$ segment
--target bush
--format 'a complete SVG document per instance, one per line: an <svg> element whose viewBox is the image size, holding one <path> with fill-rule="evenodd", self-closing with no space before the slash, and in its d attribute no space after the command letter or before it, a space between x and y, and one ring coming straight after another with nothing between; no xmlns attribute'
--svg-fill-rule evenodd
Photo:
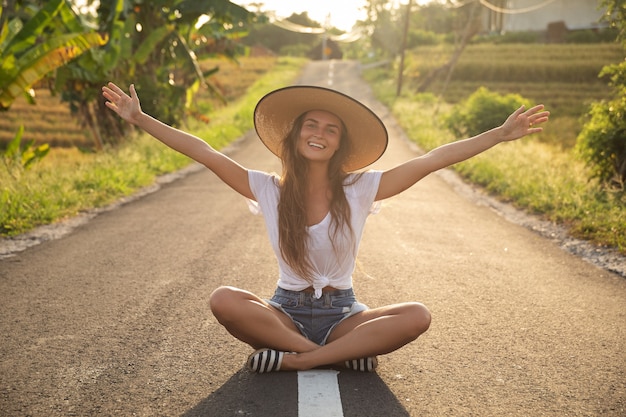
<svg viewBox="0 0 626 417"><path fill-rule="evenodd" d="M532 31L527 31L525 32L509 32L487 38L490 42L491 41L496 44L531 44L540 43L544 41L544 36L542 32Z"/></svg>
<svg viewBox="0 0 626 417"><path fill-rule="evenodd" d="M615 42L617 35L617 31L611 28L600 30L586 30L572 31L567 34L565 38L565 42L570 43L575 43L579 44L584 43L598 43Z"/></svg>
<svg viewBox="0 0 626 417"><path fill-rule="evenodd" d="M595 177L610 185L616 185L623 190L626 183L626 61L622 61L618 64L605 66L599 76L610 76L610 84L613 89L613 96L611 100L594 103L588 116L588 120L577 140L577 149L579 153L591 168ZM604 0L601 4L608 7L605 17L610 27L618 33L617 39L622 42L622 46L626 48L626 8L621 0Z"/></svg>
<svg viewBox="0 0 626 417"><path fill-rule="evenodd" d="M431 45L436 45L441 44L444 40L444 35L433 33L435 32L420 30L414 30L409 32L407 44L408 48L413 48L418 46Z"/></svg>
<svg viewBox="0 0 626 417"><path fill-rule="evenodd" d="M591 168L594 176L603 182L618 186L623 189L626 182L626 61L622 63L605 67L600 76L607 75L611 76L611 85L615 88L614 99L593 103L587 121L577 139L577 151Z"/></svg>
<svg viewBox="0 0 626 417"><path fill-rule="evenodd" d="M501 125L511 113L517 109L522 105L529 107L529 101L516 94L502 95L489 91L486 87L481 87L469 97L467 100L455 106L447 117L445 117L444 124L458 137L473 136Z"/></svg>
<svg viewBox="0 0 626 417"><path fill-rule="evenodd" d="M296 44L286 45L280 48L279 56L296 57L306 57L312 48L311 45L300 43Z"/></svg>

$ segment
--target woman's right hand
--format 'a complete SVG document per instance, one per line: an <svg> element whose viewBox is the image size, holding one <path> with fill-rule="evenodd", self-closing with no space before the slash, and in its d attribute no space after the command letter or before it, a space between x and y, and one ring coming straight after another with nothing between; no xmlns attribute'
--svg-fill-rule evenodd
<svg viewBox="0 0 626 417"><path fill-rule="evenodd" d="M251 199L256 199L250 188L247 169L242 166L224 154L215 150L205 141L195 136L165 124L147 114L142 111L134 85L130 85L130 96L120 89L116 84L109 82L102 90L106 106L116 113L124 120L135 125L164 144L204 165L212 171L228 185L245 197Z"/></svg>
<svg viewBox="0 0 626 417"><path fill-rule="evenodd" d="M137 124L141 115L143 114L137 94L133 83L130 86L130 96L127 94L115 84L109 81L108 85L102 88L103 95L106 99L105 105L119 115L123 119L132 124Z"/></svg>

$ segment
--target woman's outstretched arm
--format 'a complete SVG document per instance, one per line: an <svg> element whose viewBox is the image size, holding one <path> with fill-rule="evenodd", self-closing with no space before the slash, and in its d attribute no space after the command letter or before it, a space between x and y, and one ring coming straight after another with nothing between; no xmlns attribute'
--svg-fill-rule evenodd
<svg viewBox="0 0 626 417"><path fill-rule="evenodd" d="M539 133L544 129L537 126L548 121L549 112L544 110L544 105L539 105L527 110L521 107L509 116L501 126L467 139L446 144L432 150L426 154L403 163L383 173L376 198L376 200L381 200L395 195L407 189L429 174L433 172L470 158L502 142L512 141L534 133Z"/></svg>
<svg viewBox="0 0 626 417"><path fill-rule="evenodd" d="M201 139L165 124L143 112L134 85L130 85L130 95L126 94L123 90L113 83L103 87L103 96L107 99L106 106L115 112L124 120L137 126L171 148L187 156L204 165L212 171L229 186L247 198L254 199L248 183L248 171L243 167L225 155L217 151Z"/></svg>

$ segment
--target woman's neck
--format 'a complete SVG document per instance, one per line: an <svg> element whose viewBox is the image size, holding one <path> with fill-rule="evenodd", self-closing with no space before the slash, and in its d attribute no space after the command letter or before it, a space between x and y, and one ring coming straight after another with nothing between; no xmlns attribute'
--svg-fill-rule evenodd
<svg viewBox="0 0 626 417"><path fill-rule="evenodd" d="M317 169L310 167L307 178L306 192L307 224L309 226L320 223L330 210L330 205L332 197L332 193L326 167L323 169Z"/></svg>
<svg viewBox="0 0 626 417"><path fill-rule="evenodd" d="M325 164L309 164L309 167L307 175L307 193L318 193L329 189L330 181L328 177L328 166Z"/></svg>

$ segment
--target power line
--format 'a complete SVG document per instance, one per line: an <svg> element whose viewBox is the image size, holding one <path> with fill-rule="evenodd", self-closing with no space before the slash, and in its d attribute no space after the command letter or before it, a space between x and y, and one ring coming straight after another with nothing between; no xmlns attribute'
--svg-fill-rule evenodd
<svg viewBox="0 0 626 417"><path fill-rule="evenodd" d="M479 0L480 4L495 12L505 14L519 14L532 12L541 9L554 2L556 0L546 0L539 4L530 7L513 9L511 8L502 8L494 5L486 0Z"/></svg>
<svg viewBox="0 0 626 417"><path fill-rule="evenodd" d="M286 30L298 33L319 34L325 33L327 31L323 28L319 28L309 27L293 23L287 20L282 20L274 19L270 21L274 25Z"/></svg>
<svg viewBox="0 0 626 417"><path fill-rule="evenodd" d="M349 43L353 42L359 39L363 36L363 30L356 28L349 32L339 35L328 35L327 30L323 28L310 27L296 24L285 19L278 19L274 13L268 13L268 17L270 18L270 23L276 26L289 31L297 33L310 34L321 34L336 42Z"/></svg>
<svg viewBox="0 0 626 417"><path fill-rule="evenodd" d="M461 3L455 4L443 4L444 7L448 9L455 9L463 7L467 5L468 4L475 2L477 0L468 0L466 1Z"/></svg>

